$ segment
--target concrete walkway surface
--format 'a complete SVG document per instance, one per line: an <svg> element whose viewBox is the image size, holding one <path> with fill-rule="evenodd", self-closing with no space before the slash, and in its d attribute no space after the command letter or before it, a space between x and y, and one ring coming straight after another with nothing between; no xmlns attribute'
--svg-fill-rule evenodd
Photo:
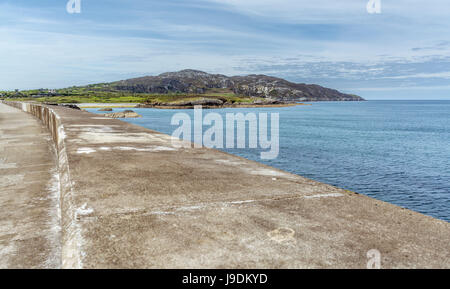
<svg viewBox="0 0 450 289"><path fill-rule="evenodd" d="M56 155L50 133L38 119L15 108L0 104L0 268L59 268L61 264L60 252L61 244L60 240L59 183L56 162Z"/></svg>

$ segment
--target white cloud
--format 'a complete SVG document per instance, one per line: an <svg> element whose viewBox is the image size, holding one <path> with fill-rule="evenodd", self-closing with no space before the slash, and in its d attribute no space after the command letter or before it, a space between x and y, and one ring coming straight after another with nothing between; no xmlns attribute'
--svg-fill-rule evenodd
<svg viewBox="0 0 450 289"><path fill-rule="evenodd" d="M450 71L444 71L446 72L428 73L417 73L404 75L390 76L381 77L381 78L388 79L403 79L422 78L437 78L450 79Z"/></svg>
<svg viewBox="0 0 450 289"><path fill-rule="evenodd" d="M354 21L356 16L370 17L367 12L366 7L368 0L347 0L343 1L327 0L243 0L204 0L204 1L222 4L224 8L232 9L248 15L254 15L280 19L298 23L312 22L329 23ZM380 0L382 5L382 14L386 14L398 16L403 18L440 17L448 18L448 9L450 6L448 0ZM361 20L361 18L356 19Z"/></svg>
<svg viewBox="0 0 450 289"><path fill-rule="evenodd" d="M286 21L297 23L307 23L314 22L327 23L339 21L343 21L357 15L362 15L367 16L366 7L366 3L360 0L335 1L325 0L306 1L296 0L211 0L204 0L207 1L221 4L229 9L233 9L247 15L260 16L271 18L277 18Z"/></svg>

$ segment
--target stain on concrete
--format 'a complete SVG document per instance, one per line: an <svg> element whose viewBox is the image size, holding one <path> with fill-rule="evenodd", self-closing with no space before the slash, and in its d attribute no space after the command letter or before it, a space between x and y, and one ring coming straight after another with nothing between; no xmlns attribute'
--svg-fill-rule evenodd
<svg viewBox="0 0 450 289"><path fill-rule="evenodd" d="M292 241L296 242L294 237L296 232L292 229L290 228L279 228L277 229L276 229L267 233L268 237L273 241L277 242L278 243L284 243Z"/></svg>
<svg viewBox="0 0 450 289"><path fill-rule="evenodd" d="M96 150L91 148L86 148L82 147L84 148L78 148L77 151L78 154L88 154L96 152Z"/></svg>
<svg viewBox="0 0 450 289"><path fill-rule="evenodd" d="M20 183L24 181L24 175L22 174L15 174L13 175L6 175L0 176L0 183L1 183L3 188L6 188L10 186L13 186Z"/></svg>

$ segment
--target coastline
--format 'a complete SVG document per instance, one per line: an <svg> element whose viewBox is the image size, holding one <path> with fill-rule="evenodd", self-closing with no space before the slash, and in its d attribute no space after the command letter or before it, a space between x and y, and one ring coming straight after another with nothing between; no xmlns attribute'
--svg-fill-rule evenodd
<svg viewBox="0 0 450 289"><path fill-rule="evenodd" d="M82 109L87 108L145 108L168 109L192 109L195 107L192 105L151 105L135 103L82 103L80 104L74 104ZM233 108L253 108L276 107L288 107L304 105L313 105L309 103L284 103L282 104L242 104L220 105L203 105L202 108L205 109L210 109Z"/></svg>
<svg viewBox="0 0 450 289"><path fill-rule="evenodd" d="M76 103L77 106L82 109L85 108L135 108L138 103Z"/></svg>

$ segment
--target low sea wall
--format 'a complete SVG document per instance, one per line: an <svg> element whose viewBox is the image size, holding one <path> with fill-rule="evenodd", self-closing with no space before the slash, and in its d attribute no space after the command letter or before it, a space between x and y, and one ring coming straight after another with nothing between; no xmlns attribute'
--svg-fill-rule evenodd
<svg viewBox="0 0 450 289"><path fill-rule="evenodd" d="M82 111L55 106L4 101L8 104L33 115L44 123L51 133L57 150L59 168L62 235L62 268L365 268L372 263L373 252L378 252L381 268L450 268L450 227L448 223L352 192L314 181L213 149L174 147L170 136L127 123Z"/></svg>

